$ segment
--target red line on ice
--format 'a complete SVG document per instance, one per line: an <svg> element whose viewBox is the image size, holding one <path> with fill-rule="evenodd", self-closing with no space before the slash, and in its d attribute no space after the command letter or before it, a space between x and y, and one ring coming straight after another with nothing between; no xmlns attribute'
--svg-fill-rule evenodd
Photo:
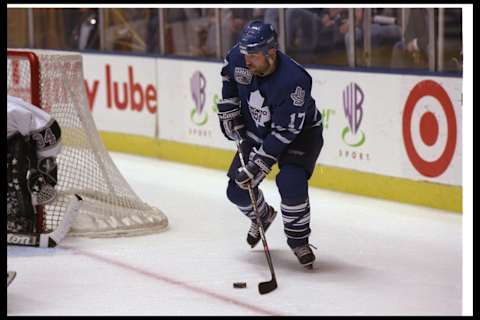
<svg viewBox="0 0 480 320"><path fill-rule="evenodd" d="M144 275L148 277L163 281L201 294L209 296L218 300L236 305L252 311L271 316L280 315L281 314L253 305L246 303L240 301L223 295L179 281L163 275L140 269L120 261L114 260L110 258L72 247L62 245L61 247L72 250L77 254L83 255L125 269Z"/></svg>

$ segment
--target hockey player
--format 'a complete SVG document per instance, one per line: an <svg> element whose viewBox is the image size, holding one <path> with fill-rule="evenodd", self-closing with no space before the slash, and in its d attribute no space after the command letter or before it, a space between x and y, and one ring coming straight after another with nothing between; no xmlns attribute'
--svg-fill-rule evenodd
<svg viewBox="0 0 480 320"><path fill-rule="evenodd" d="M7 95L7 233L27 233L40 232L36 228L36 216L34 206L48 204L56 198L57 170L56 157L61 150L61 128L55 119L43 110L19 98Z"/></svg>
<svg viewBox="0 0 480 320"><path fill-rule="evenodd" d="M218 114L222 131L227 139L241 141L240 149L247 164L242 168L237 152L230 166L228 173L227 197L252 221L247 236L247 242L253 248L260 240L259 230L247 188L249 183L256 193L257 205L265 232L276 216L276 211L266 201L258 186L276 162L279 167L276 183L281 197L281 208L284 230L288 244L302 265L311 266L315 258L309 244L310 226L310 212L308 190L308 181L314 170L315 164L323 145L322 127L322 118L311 95L312 79L306 70L282 52L277 49L277 35L272 26L259 21L252 21L244 29L237 44L229 50L221 70L222 82L222 99L218 104Z"/></svg>

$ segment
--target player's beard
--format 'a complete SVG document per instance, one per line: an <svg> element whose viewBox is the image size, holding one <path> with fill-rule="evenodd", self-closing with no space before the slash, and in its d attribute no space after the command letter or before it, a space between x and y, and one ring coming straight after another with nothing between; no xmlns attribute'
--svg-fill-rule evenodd
<svg viewBox="0 0 480 320"><path fill-rule="evenodd" d="M267 76L272 73L275 69L275 59L267 55L265 60L266 62L266 66L261 71L253 72L256 76L260 76L263 77Z"/></svg>

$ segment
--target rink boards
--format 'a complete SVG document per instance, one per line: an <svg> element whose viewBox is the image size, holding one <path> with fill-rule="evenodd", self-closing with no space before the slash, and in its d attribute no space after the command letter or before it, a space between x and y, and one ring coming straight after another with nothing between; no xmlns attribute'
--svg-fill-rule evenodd
<svg viewBox="0 0 480 320"><path fill-rule="evenodd" d="M462 212L462 78L418 75L406 75L315 69L308 69L313 79L312 95L324 119L324 147L317 162L317 168L311 180L313 186L421 205L458 212ZM224 138L218 124L216 104L221 95L221 78L219 73L222 63L191 60L103 54L83 54L85 85L90 109L107 148L116 151L127 152L226 170L234 153L235 145ZM275 178L276 167L268 178Z"/></svg>

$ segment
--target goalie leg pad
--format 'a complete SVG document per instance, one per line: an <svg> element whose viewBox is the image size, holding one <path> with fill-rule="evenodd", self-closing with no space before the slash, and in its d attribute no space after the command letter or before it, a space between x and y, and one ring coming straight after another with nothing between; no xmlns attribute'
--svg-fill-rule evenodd
<svg viewBox="0 0 480 320"><path fill-rule="evenodd" d="M31 196L27 186L27 175L31 162L32 156L34 156L32 145L25 141L24 137L18 133L7 140L7 230L10 232L33 232L35 224L35 212L32 205Z"/></svg>

